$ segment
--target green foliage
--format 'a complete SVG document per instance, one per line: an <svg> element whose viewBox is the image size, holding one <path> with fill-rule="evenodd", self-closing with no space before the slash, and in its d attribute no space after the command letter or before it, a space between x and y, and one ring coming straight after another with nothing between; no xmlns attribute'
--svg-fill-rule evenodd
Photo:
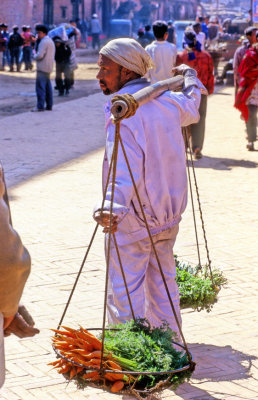
<svg viewBox="0 0 258 400"><path fill-rule="evenodd" d="M207 312L210 312L213 306L217 301L217 296L220 289L223 286L227 283L227 279L223 275L222 271L215 269L212 272L214 287L209 273L209 270L207 264L204 268L200 269L199 266L193 267L185 263L178 260L177 256L175 256L177 274L176 275L176 281L178 285L180 296L180 308L192 308L199 311L206 309Z"/></svg>
<svg viewBox="0 0 258 400"><path fill-rule="evenodd" d="M106 331L104 345L106 350L111 351L116 358L120 365L128 370L132 370L146 372L154 372L169 371L181 368L189 363L187 356L173 347L172 342L176 337L165 321L159 328L151 328L147 320L138 318L136 321L129 321L124 324L120 324L108 327L112 329ZM155 375L140 375L139 380L141 387L153 387L156 383L169 377L169 374ZM172 376L170 381L174 388L191 376L191 372L188 370L177 373ZM130 360L130 364L123 361Z"/></svg>

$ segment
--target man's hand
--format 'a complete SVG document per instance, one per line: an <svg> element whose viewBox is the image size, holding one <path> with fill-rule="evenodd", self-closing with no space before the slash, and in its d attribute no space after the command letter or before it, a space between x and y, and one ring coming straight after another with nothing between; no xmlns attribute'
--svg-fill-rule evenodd
<svg viewBox="0 0 258 400"><path fill-rule="evenodd" d="M19 337L19 338L30 337L34 336L40 332L37 328L34 328L35 323L25 306L21 305L20 305L17 312L11 321L8 325L6 323L4 324L8 326L4 329L4 335L7 336L13 334Z"/></svg>
<svg viewBox="0 0 258 400"><path fill-rule="evenodd" d="M110 215L110 213L106 211L96 211L93 216L94 220L104 227L103 232L105 233L109 233ZM112 215L111 226L111 232L112 234L116 232L117 231L118 221L117 223L118 216L114 214Z"/></svg>
<svg viewBox="0 0 258 400"><path fill-rule="evenodd" d="M172 73L173 71L174 75L182 75L184 76L187 72L191 74L196 77L197 75L196 71L192 68L189 66L185 64L182 64L176 67L172 68Z"/></svg>

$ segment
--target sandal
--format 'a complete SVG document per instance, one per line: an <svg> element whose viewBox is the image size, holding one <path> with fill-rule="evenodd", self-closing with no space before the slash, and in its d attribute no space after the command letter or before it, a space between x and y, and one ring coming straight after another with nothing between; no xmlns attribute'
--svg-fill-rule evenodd
<svg viewBox="0 0 258 400"><path fill-rule="evenodd" d="M248 150L249 151L254 151L254 143L252 142L248 142L248 145L247 143L246 147Z"/></svg>

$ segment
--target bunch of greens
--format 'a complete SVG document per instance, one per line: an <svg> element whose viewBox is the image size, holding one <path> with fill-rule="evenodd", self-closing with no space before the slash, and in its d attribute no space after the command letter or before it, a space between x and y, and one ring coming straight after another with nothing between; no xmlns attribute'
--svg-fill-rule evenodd
<svg viewBox="0 0 258 400"><path fill-rule="evenodd" d="M180 297L180 308L192 308L199 311L206 309L207 312L210 312L213 306L217 301L217 296L220 289L223 286L227 283L227 279L223 275L222 271L215 269L212 272L214 286L210 277L207 265L200 270L199 266L193 267L185 263L178 260L177 256L175 256L176 266L176 281L178 285Z"/></svg>
<svg viewBox="0 0 258 400"><path fill-rule="evenodd" d="M189 364L187 356L174 348L172 342L176 337L165 321L159 328L151 328L149 322L145 319L138 318L136 321L129 321L124 324L120 324L109 327L105 334L104 346L106 350L112 352L122 367L128 367L128 363L119 362L119 358L130 360L131 362L130 370L145 372L154 372L169 371L181 368ZM162 381L168 378L169 374L156 375L152 374L140 375L138 381L141 388L149 388L155 386L156 382ZM188 369L172 375L170 381L174 388L190 377L191 373Z"/></svg>

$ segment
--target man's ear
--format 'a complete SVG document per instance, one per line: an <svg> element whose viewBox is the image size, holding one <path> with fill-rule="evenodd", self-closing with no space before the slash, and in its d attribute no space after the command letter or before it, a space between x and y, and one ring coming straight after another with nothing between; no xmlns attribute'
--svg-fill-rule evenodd
<svg viewBox="0 0 258 400"><path fill-rule="evenodd" d="M133 79L135 79L135 77L137 74L135 72L128 69L124 67L122 67L121 72L121 82L125 83Z"/></svg>

